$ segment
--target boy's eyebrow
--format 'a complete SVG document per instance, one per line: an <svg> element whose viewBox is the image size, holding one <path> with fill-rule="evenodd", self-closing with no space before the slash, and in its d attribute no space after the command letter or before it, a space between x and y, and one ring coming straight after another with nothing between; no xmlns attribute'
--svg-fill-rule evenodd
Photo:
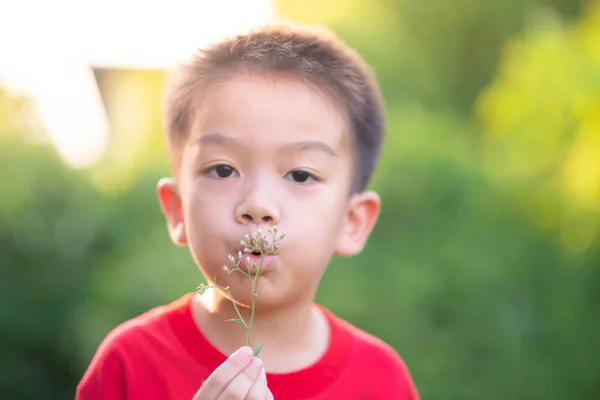
<svg viewBox="0 0 600 400"><path fill-rule="evenodd" d="M311 150L318 150L338 158L339 156L332 147L320 141L312 140L305 140L287 144L282 147L281 151L292 150L302 151ZM234 138L220 133L212 133L203 135L198 139L199 145L216 144L222 144L220 145L228 144L238 146L242 145Z"/></svg>
<svg viewBox="0 0 600 400"><path fill-rule="evenodd" d="M314 150L318 150L326 153L330 155L335 157L339 157L335 150L328 145L322 142L318 141L313 141L307 140L305 141L300 141L284 145L282 150L295 150L299 151Z"/></svg>
<svg viewBox="0 0 600 400"><path fill-rule="evenodd" d="M211 133L209 134L203 135L198 138L197 141L200 145L215 144L229 144L238 145L239 143L233 138L220 133Z"/></svg>

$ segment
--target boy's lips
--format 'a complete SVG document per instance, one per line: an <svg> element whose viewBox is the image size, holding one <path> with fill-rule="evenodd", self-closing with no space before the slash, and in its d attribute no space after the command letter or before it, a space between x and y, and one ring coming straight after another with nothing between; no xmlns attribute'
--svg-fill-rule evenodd
<svg viewBox="0 0 600 400"><path fill-rule="evenodd" d="M260 255L255 255L251 253L244 252L242 255L242 260L239 265L239 268L247 272L254 272L257 270L251 269L255 264L257 269L260 267L260 273L269 272L275 267L273 262L276 256L277 255L265 255L261 267L261 260L264 257L259 254ZM248 263L248 258L250 261L250 269Z"/></svg>

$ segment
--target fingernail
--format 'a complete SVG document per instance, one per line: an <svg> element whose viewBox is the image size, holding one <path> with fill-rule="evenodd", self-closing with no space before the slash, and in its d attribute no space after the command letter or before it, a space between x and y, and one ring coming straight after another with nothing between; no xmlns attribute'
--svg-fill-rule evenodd
<svg viewBox="0 0 600 400"><path fill-rule="evenodd" d="M261 378L266 382L267 382L266 371L264 367L261 369L260 378Z"/></svg>
<svg viewBox="0 0 600 400"><path fill-rule="evenodd" d="M239 350L239 354L246 358L254 357L253 356L253 350L252 348L248 346L244 346Z"/></svg>
<svg viewBox="0 0 600 400"><path fill-rule="evenodd" d="M253 358L253 359L250 364L250 367L255 370L257 371L261 370L262 366L262 361L258 358Z"/></svg>

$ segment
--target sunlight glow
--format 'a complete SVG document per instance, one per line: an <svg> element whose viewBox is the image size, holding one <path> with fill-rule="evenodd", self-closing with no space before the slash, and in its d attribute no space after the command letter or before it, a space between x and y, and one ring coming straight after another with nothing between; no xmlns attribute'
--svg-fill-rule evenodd
<svg viewBox="0 0 600 400"><path fill-rule="evenodd" d="M49 2L29 0L0 1L0 83L11 91L31 97L41 120L48 132L49 137L67 164L81 169L94 164L102 155L108 144L110 136L109 125L92 70L93 67L112 68L164 69L185 58L197 48L222 36L271 20L275 14L271 0L163 0L150 2L138 0L98 0L78 1L57 0Z"/></svg>

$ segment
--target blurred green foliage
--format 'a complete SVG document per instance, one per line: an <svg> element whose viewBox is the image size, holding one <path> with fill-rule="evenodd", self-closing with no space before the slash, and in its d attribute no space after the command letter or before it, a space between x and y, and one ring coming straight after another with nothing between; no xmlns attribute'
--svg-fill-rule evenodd
<svg viewBox="0 0 600 400"><path fill-rule="evenodd" d="M384 203L383 214L365 251L354 259L335 259L322 282L318 300L339 315L391 343L405 359L424 399L600 399L600 321L595 312L600 300L600 218L597 205L600 198L600 5L563 0L428 1L403 0L304 2L280 1L280 13L296 20L328 24L369 60L383 84L389 116L389 135L373 188L380 192ZM74 171L63 165L51 148L39 143L40 134L25 101L0 92L0 266L1 397L13 399L71 399L76 385L103 336L120 322L193 289L202 278L187 251L170 243L155 195L156 180L168 172L158 111L162 74L127 71L97 71L116 139L104 162L89 171Z"/></svg>

